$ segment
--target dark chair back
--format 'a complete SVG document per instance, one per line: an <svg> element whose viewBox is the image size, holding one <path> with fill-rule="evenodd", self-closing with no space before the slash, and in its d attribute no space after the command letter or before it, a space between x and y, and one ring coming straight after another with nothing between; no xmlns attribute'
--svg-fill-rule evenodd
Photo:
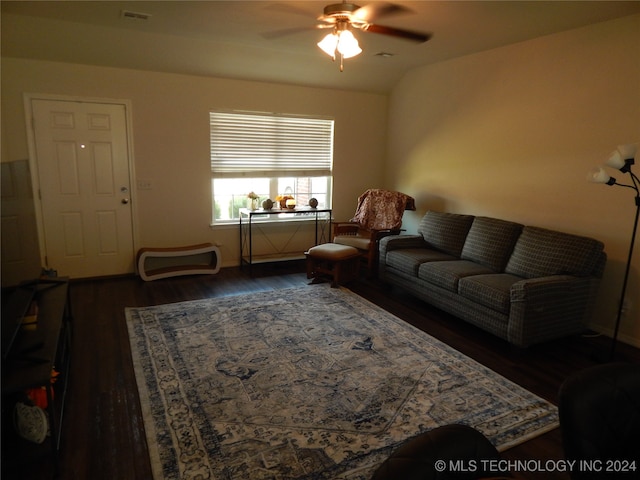
<svg viewBox="0 0 640 480"><path fill-rule="evenodd" d="M619 478L640 478L640 385L640 365L615 363L592 367L579 372L566 379L559 390L559 413L565 457L578 462L572 470L571 478L575 480ZM635 462L635 471L628 471L625 476L617 473L626 464L630 466Z"/></svg>
<svg viewBox="0 0 640 480"><path fill-rule="evenodd" d="M474 480L491 476L495 478L496 474L483 469L483 465L491 465L485 460L500 460L499 452L484 435L471 427L457 424L452 424L433 429L409 440L394 451L391 455L374 473L372 480Z"/></svg>

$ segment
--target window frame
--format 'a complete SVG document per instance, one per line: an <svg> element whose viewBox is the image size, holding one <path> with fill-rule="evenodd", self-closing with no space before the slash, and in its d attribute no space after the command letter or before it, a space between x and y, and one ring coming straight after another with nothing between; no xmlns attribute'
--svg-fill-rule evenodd
<svg viewBox="0 0 640 480"><path fill-rule="evenodd" d="M210 110L210 125L211 217L211 225L236 225L240 220L236 215L243 202L248 202L247 194L254 189L249 184L244 192L236 191L216 194L216 184L228 180L254 182L268 180L269 192L255 192L260 196L259 207L262 201L270 197L275 203L275 196L283 194L278 185L284 179L292 180L296 187L305 180L312 186L314 179L325 179L327 184L316 188L319 199L324 197L323 208L331 208L333 177L334 132L335 121L332 117L226 110ZM269 215L265 222L301 221L293 215ZM306 192L294 191L294 195L306 200L315 193L310 190ZM230 218L218 218L217 211L227 206ZM221 197L226 199L218 202Z"/></svg>

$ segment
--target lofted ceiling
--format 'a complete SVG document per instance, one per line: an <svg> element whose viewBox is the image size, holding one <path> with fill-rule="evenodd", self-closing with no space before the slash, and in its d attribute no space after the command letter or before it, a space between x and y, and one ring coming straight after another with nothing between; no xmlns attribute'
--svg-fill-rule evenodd
<svg viewBox="0 0 640 480"><path fill-rule="evenodd" d="M383 35L354 30L364 53L345 61L344 73L315 45L327 32L313 28L325 5L339 1L102 1L2 1L2 55L6 56L209 76L232 78L381 93L389 92L405 72L413 68L623 16L640 13L640 1L394 1L412 10L376 20L376 24L434 34L430 41L421 44ZM147 19L124 17L124 11L149 15ZM280 35L286 30L295 30L287 35Z"/></svg>

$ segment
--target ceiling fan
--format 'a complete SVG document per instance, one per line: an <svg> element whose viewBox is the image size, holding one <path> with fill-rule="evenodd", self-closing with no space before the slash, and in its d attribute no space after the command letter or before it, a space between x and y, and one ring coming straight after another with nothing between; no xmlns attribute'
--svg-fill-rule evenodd
<svg viewBox="0 0 640 480"><path fill-rule="evenodd" d="M322 29L332 28L332 31L317 44L321 49L335 60L337 56L340 60L340 71L343 71L343 59L354 57L362 52L357 40L353 35L352 30L357 29L367 32L382 34L420 43L428 41L433 36L429 33L417 32L380 25L373 23L379 18L397 14L411 12L408 8L400 5L384 2L371 3L362 7L344 0L342 3L332 4L325 6L322 15L317 18L320 23L313 28ZM278 36L297 32L307 29L293 29L280 32L273 32L267 36L272 38Z"/></svg>
<svg viewBox="0 0 640 480"><path fill-rule="evenodd" d="M362 7L346 1L342 3L327 5L324 9L324 14L317 18L328 25L320 25L319 28L326 28L343 24L365 31L393 36L421 43L425 42L431 38L431 34L411 31L383 26L372 23L375 20L384 16L388 16L400 13L409 13L411 10L403 6L385 2L369 4Z"/></svg>

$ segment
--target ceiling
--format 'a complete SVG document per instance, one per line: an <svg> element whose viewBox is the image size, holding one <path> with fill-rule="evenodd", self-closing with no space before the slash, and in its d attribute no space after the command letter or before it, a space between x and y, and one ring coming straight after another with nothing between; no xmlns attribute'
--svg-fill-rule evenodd
<svg viewBox="0 0 640 480"><path fill-rule="evenodd" d="M405 73L413 68L623 16L640 13L640 1L394 1L412 10L377 20L376 24L434 34L430 41L421 44L373 33L354 31L364 51L357 57L345 61L344 73L315 45L327 32L313 28L324 6L340 0L314 1L59 1L37 2L3 0L1 4L2 20L2 56L17 57L272 82L380 93L389 92ZM128 19L121 14L124 10L151 15L147 20ZM273 35L284 30L307 28L287 35Z"/></svg>

